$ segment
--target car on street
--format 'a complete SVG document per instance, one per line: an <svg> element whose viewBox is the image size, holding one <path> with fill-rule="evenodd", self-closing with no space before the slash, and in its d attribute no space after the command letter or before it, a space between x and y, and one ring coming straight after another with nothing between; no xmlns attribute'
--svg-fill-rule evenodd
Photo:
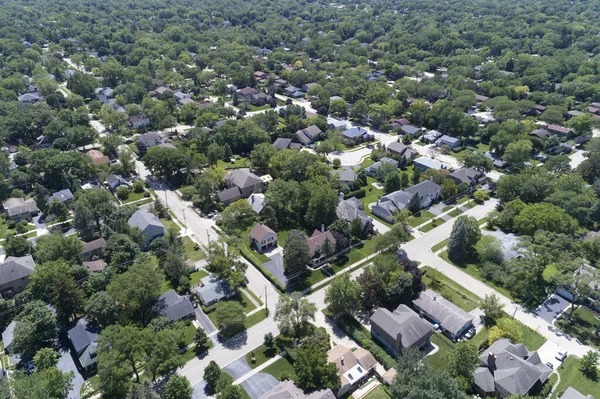
<svg viewBox="0 0 600 399"><path fill-rule="evenodd" d="M565 350L563 350L561 349L556 355L556 359L562 361L563 361L567 358L568 354L569 353Z"/></svg>

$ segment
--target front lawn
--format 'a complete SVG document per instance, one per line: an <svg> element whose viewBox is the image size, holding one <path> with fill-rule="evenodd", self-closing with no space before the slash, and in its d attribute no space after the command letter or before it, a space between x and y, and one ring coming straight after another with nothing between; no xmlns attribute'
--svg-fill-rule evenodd
<svg viewBox="0 0 600 399"><path fill-rule="evenodd" d="M560 397L568 387L572 387L584 395L597 395L600 391L600 382L589 379L580 369L579 359L573 356L569 356L558 369L561 379L560 383L552 396L552 398Z"/></svg>
<svg viewBox="0 0 600 399"><path fill-rule="evenodd" d="M274 347L269 349L263 344L252 351L246 354L245 357L247 364L253 369L261 365L276 356L278 351L276 347ZM254 353L255 362L252 362L253 355Z"/></svg>
<svg viewBox="0 0 600 399"><path fill-rule="evenodd" d="M440 218L435 218L437 219L433 219L432 222L425 225L418 229L422 232L428 232L442 224L446 221Z"/></svg>
<svg viewBox="0 0 600 399"><path fill-rule="evenodd" d="M455 217L463 213L463 211L459 210L461 209L458 209L458 208L448 213L451 217Z"/></svg>
<svg viewBox="0 0 600 399"><path fill-rule="evenodd" d="M237 290L237 293L233 297L223 301L221 301L216 304L206 307L203 306L203 310L214 324L217 325L216 309L221 303L230 302L236 302L240 303L243 307L244 313L248 313L255 309L256 307L241 290Z"/></svg>
<svg viewBox="0 0 600 399"><path fill-rule="evenodd" d="M296 378L293 366L286 357L282 357L264 369L262 372L270 374L278 380L279 380L283 373L287 374L293 381Z"/></svg>
<svg viewBox="0 0 600 399"><path fill-rule="evenodd" d="M447 244L449 240L449 238L446 239L438 243L431 247L432 252L436 252L445 247Z"/></svg>
<svg viewBox="0 0 600 399"><path fill-rule="evenodd" d="M199 284L201 278L202 278L208 275L207 271L202 270L198 270L191 273L190 273L189 277L190 281L190 285L193 286ZM163 293L171 289L174 289L177 288L172 286L170 281L166 279L166 275L165 277L163 273L163 283L162 281L160 292Z"/></svg>
<svg viewBox="0 0 600 399"><path fill-rule="evenodd" d="M245 326L247 330L248 329L253 326L266 319L266 311L263 309L254 313L246 318Z"/></svg>
<svg viewBox="0 0 600 399"><path fill-rule="evenodd" d="M570 312L570 306L556 322L557 326L564 332L597 349L600 349L600 337L595 334L595 330L600 322L600 314L597 313L585 307L580 307L576 309L573 315L573 321L571 324L567 319Z"/></svg>
<svg viewBox="0 0 600 399"><path fill-rule="evenodd" d="M193 241L187 236L183 236L182 239L182 244L185 258L195 262L204 259L204 254L200 249L196 249L197 244Z"/></svg>
<svg viewBox="0 0 600 399"><path fill-rule="evenodd" d="M140 200L144 198L145 191L138 193L131 191L128 195L127 199L123 201L124 204L129 203Z"/></svg>
<svg viewBox="0 0 600 399"><path fill-rule="evenodd" d="M522 332L522 337L520 341L515 343L522 343L526 346L528 350L533 351L538 349L546 342L545 338L535 331L532 330L524 324L520 323ZM471 339L471 343L478 347L486 343L490 334L490 329L485 327Z"/></svg>
<svg viewBox="0 0 600 399"><path fill-rule="evenodd" d="M174 229L179 232L181 230L177 224L171 219L167 219L161 218L160 220L163 225L164 225L166 231L167 230Z"/></svg>
<svg viewBox="0 0 600 399"><path fill-rule="evenodd" d="M428 289L432 289L448 300L467 312L471 311L477 307L481 299L477 296L436 270L428 266L425 266L420 269L426 273L422 279ZM433 283L432 278L435 274L437 283Z"/></svg>
<svg viewBox="0 0 600 399"><path fill-rule="evenodd" d="M426 210L422 210L419 216L414 215L409 218L408 222L409 226L414 227L416 227L434 218L435 216L434 214Z"/></svg>

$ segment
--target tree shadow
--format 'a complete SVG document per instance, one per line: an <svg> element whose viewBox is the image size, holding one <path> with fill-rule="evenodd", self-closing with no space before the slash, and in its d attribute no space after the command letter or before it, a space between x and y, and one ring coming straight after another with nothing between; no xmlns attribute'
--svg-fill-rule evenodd
<svg viewBox="0 0 600 399"><path fill-rule="evenodd" d="M218 339L221 344L228 349L239 349L246 344L248 336L247 335L247 331L244 331L230 338L224 337L219 334Z"/></svg>

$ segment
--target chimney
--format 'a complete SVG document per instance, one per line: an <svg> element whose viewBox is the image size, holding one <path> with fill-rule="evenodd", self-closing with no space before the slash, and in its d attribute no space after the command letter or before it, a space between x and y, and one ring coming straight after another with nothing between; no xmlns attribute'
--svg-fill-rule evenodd
<svg viewBox="0 0 600 399"><path fill-rule="evenodd" d="M345 193L341 192L339 194L339 198L340 200L344 200L345 195L343 194Z"/></svg>
<svg viewBox="0 0 600 399"><path fill-rule="evenodd" d="M344 356L341 356L341 365L344 365Z"/></svg>
<svg viewBox="0 0 600 399"><path fill-rule="evenodd" d="M496 367L496 356L493 352L489 352L487 360L488 365L493 368L495 369Z"/></svg>
<svg viewBox="0 0 600 399"><path fill-rule="evenodd" d="M433 176L430 176L429 181L433 181Z"/></svg>
<svg viewBox="0 0 600 399"><path fill-rule="evenodd" d="M251 197L251 203L254 204L255 198L255 197L253 194Z"/></svg>
<svg viewBox="0 0 600 399"><path fill-rule="evenodd" d="M321 229L322 234L324 231L325 233L325 228L324 224L322 224Z"/></svg>

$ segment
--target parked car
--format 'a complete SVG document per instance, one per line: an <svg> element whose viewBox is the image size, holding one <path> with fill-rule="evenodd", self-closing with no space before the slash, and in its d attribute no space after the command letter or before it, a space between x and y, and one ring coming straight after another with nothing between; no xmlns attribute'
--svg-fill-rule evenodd
<svg viewBox="0 0 600 399"><path fill-rule="evenodd" d="M471 339L476 333L476 332L475 328L471 328L465 333L464 337L468 339Z"/></svg>
<svg viewBox="0 0 600 399"><path fill-rule="evenodd" d="M554 365L550 362L546 362L545 365L551 369L553 369Z"/></svg>
<svg viewBox="0 0 600 399"><path fill-rule="evenodd" d="M567 357L568 356L568 352L566 350L562 350L562 349L557 353L556 358L556 359L560 361L564 361Z"/></svg>

